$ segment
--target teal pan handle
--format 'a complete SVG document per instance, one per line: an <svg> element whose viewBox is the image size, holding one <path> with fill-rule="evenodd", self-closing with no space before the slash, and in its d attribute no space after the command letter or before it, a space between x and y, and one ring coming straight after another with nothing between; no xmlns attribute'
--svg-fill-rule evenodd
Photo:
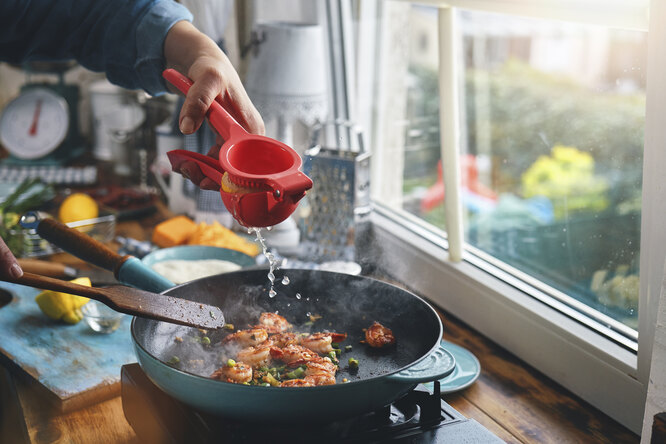
<svg viewBox="0 0 666 444"><path fill-rule="evenodd" d="M454 356L441 345L441 342L436 349L423 359L416 364L395 374L387 375L386 378L394 382L414 384L424 382L434 381L445 377L452 373L456 365Z"/></svg>
<svg viewBox="0 0 666 444"><path fill-rule="evenodd" d="M175 286L175 284L158 273L135 257L130 257L123 262L117 272L117 277L120 282L143 290L156 293L160 293Z"/></svg>

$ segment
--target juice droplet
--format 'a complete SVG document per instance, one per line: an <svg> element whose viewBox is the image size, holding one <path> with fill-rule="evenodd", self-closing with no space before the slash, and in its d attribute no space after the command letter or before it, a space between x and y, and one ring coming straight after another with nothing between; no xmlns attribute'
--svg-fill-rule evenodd
<svg viewBox="0 0 666 444"><path fill-rule="evenodd" d="M301 295L300 293L296 293L296 296L295 294L296 299L300 300L302 296Z"/></svg>
<svg viewBox="0 0 666 444"><path fill-rule="evenodd" d="M289 278L286 276L284 276L281 282L284 285L288 285L290 282Z"/></svg>
<svg viewBox="0 0 666 444"><path fill-rule="evenodd" d="M276 292L275 290L271 288L271 290L269 292L269 297L271 298L275 297L277 293Z"/></svg>

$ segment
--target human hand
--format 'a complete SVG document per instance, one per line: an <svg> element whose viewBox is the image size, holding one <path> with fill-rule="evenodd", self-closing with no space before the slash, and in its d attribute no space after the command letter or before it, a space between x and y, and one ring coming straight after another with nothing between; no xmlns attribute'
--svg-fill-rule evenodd
<svg viewBox="0 0 666 444"><path fill-rule="evenodd" d="M0 240L0 274L4 277L12 278L16 279L22 276L23 272L16 259L10 250L5 243L1 237Z"/></svg>
<svg viewBox="0 0 666 444"><path fill-rule="evenodd" d="M185 134L192 134L200 127L212 102L217 98L220 103L231 115L240 124L250 133L263 135L265 130L263 120L249 98L236 71L227 57L213 41L194 27L190 22L182 21L174 25L166 37L164 51L168 67L173 67L191 79L193 83L189 90L179 116L179 128ZM177 168L179 172L203 189L219 189L219 184L204 176L194 162L185 162ZM216 145L207 153L216 159L222 140L218 135Z"/></svg>

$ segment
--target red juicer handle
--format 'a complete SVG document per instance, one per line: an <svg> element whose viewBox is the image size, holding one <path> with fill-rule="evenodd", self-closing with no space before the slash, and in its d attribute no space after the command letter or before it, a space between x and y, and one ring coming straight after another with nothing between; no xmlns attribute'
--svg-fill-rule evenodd
<svg viewBox="0 0 666 444"><path fill-rule="evenodd" d="M279 178L279 180L267 180L266 184L274 190L279 191L281 195L278 199L289 197L292 198L294 203L299 201L305 194L305 191L313 187L313 181L306 175L300 171L296 171L295 173L285 176Z"/></svg>
<svg viewBox="0 0 666 444"><path fill-rule="evenodd" d="M236 137L248 134L246 130L232 117L216 98L211 104L207 112L207 116L211 124L219 133L226 142L236 136ZM181 73L171 68L163 71L163 77L185 95L186 95L192 85L192 81Z"/></svg>
<svg viewBox="0 0 666 444"><path fill-rule="evenodd" d="M206 155L195 152L180 149L167 152L167 155L171 164L174 169L179 169L181 164L187 161L193 161L198 165L204 175L219 184L221 184L223 175L225 171L220 166L218 161Z"/></svg>

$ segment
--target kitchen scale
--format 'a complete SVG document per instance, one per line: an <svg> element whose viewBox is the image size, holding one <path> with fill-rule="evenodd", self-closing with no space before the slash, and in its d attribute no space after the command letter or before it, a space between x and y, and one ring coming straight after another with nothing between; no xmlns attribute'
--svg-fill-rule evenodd
<svg viewBox="0 0 666 444"><path fill-rule="evenodd" d="M84 148L78 126L78 113L79 89L77 85L66 84L63 75L77 63L70 61L68 62L29 62L23 66L28 81L21 87L19 95L6 105L0 117L0 143L9 152L9 157L1 161L4 165L61 165L83 153ZM58 79L55 83L42 81L34 82L30 79L33 74L56 75Z"/></svg>

